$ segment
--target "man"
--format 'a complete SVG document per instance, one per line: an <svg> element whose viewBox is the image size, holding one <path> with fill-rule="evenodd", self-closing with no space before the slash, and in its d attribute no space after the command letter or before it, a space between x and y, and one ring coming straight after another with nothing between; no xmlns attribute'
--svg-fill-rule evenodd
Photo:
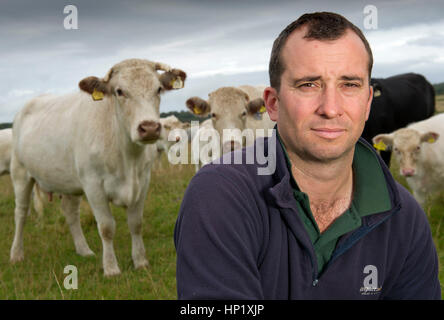
<svg viewBox="0 0 444 320"><path fill-rule="evenodd" d="M284 30L275 41L272 51L269 70L271 86L264 90L264 100L271 119L277 122L276 150L265 150L268 154L275 153L276 169L271 175L257 175L258 164L229 165L211 164L202 168L192 180L184 196L175 231L175 241L177 252L177 279L178 297L186 299L440 299L437 256L427 219L421 208L407 191L395 181L382 161L365 141L359 138L369 114L373 89L369 86L372 64L372 55L369 45L360 30L340 15L324 12L303 15Z"/></svg>

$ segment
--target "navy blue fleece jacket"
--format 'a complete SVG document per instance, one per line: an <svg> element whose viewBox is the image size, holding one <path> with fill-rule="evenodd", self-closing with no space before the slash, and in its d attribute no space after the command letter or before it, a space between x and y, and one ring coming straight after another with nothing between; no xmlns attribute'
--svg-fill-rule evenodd
<svg viewBox="0 0 444 320"><path fill-rule="evenodd" d="M309 236L297 211L297 206L290 183L290 175L281 145L277 142L275 155L276 169L271 175L257 175L258 163L245 164L245 155L249 152L254 152L254 147L242 149L243 164L210 164L203 167L192 179L185 193L175 228L174 238L177 252L177 290L179 299L441 299L438 277L438 261L427 218L422 209L406 189L396 182L385 165L378 156L391 198L391 210L363 217L361 227L346 234L340 238L330 260L320 275L317 269L316 256ZM267 154L267 140L258 139L255 144L262 143ZM360 143L368 144L361 139Z"/></svg>

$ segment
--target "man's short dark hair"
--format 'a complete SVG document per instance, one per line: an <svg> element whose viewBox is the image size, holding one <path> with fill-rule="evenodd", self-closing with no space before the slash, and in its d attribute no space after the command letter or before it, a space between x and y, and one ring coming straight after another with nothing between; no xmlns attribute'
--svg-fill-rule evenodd
<svg viewBox="0 0 444 320"><path fill-rule="evenodd" d="M281 82L281 77L285 67L283 64L281 57L281 52L288 38L292 32L304 26L307 26L307 31L304 37L304 39L325 41L332 40L336 40L343 36L347 30L352 30L363 42L369 57L368 65L369 79L370 79L373 62L373 55L369 44L361 30L344 17L338 14L329 12L316 12L314 13L304 14L295 21L288 25L279 35L274 42L270 59L269 68L270 86L279 91Z"/></svg>

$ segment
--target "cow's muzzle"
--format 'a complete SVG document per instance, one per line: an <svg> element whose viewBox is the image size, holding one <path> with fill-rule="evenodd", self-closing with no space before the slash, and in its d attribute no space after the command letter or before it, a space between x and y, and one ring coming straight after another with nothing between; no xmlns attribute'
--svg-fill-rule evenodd
<svg viewBox="0 0 444 320"><path fill-rule="evenodd" d="M146 142L153 142L159 139L161 130L161 125L159 122L153 121L144 121L139 124L139 125L137 129L138 134L141 141Z"/></svg>

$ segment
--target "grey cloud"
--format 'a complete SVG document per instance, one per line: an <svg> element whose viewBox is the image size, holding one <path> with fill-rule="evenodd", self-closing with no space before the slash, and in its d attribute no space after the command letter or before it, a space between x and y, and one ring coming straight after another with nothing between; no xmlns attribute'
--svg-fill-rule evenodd
<svg viewBox="0 0 444 320"><path fill-rule="evenodd" d="M36 94L48 91L60 93L77 89L77 83L84 77L90 75L102 76L119 58L141 57L164 62L187 70L191 64L196 64L193 55L204 58L209 61L201 61L215 71L224 67L218 50L231 53L224 60L236 62L250 54L256 65L262 63L267 70L269 51L273 40L284 27L305 12L322 11L333 11L343 14L359 27L363 27L363 7L371 2L378 8L379 31L419 23L430 23L441 20L444 9L444 1L430 0L425 4L418 0L388 1L370 1L366 0L348 1L305 1L229 0L219 1L213 0L103 1L78 0L49 1L3 0L0 5L0 121L11 121L14 113L31 95L15 96L10 92L21 93L32 92ZM203 97L219 86L249 84L268 84L268 76L266 71L254 72L243 72L196 77L190 72L185 89L164 94L161 107L163 112L174 109L184 109L184 102L189 96L196 95ZM418 72L423 72L435 82L444 81L444 75L438 73L436 64L405 64L375 65L375 74L388 75L408 71L410 66L418 66ZM79 29L68 31L63 28L63 7L69 4L75 4L79 11ZM444 47L443 40L434 35L426 35L414 45ZM241 60L247 67L248 61Z"/></svg>

